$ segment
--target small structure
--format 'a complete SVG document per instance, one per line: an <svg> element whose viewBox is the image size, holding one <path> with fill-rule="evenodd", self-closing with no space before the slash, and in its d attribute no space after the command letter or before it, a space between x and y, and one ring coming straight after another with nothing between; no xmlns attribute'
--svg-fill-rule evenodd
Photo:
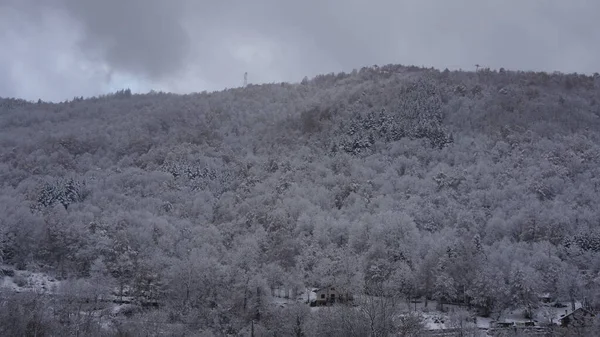
<svg viewBox="0 0 600 337"><path fill-rule="evenodd" d="M538 298L539 302L544 303L551 303L555 300L553 296L549 293L541 293L543 294L538 294Z"/></svg>
<svg viewBox="0 0 600 337"><path fill-rule="evenodd" d="M490 327L502 329L511 328L515 326L515 323L513 322L490 322Z"/></svg>
<svg viewBox="0 0 600 337"><path fill-rule="evenodd" d="M593 320L595 316L592 312L583 308L579 308L574 311L560 318L560 325L566 327L585 327L589 326L593 324Z"/></svg>
<svg viewBox="0 0 600 337"><path fill-rule="evenodd" d="M348 292L342 291L334 286L329 286L323 287L315 291L316 295L315 305L327 305L332 304L338 302L344 302L350 300L352 300L352 296Z"/></svg>

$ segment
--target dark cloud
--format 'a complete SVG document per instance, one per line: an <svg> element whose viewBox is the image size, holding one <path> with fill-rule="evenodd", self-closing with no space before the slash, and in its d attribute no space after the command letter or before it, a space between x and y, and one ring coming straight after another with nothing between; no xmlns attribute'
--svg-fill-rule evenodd
<svg viewBox="0 0 600 337"><path fill-rule="evenodd" d="M0 0L0 21L8 7L13 12L8 19L15 28L12 32L30 43L30 52L78 60L91 75L85 76L62 73L62 77L81 82L86 94L94 94L93 90L137 83L138 87L186 92L237 86L242 83L243 73L249 71L250 82L298 81L305 75L336 71L347 71L367 65L393 63L453 68L474 69L475 64L497 68L591 73L597 71L600 57L600 30L596 29L596 17L600 10L600 1L578 1L548 0L543 2L514 0L504 1L459 0L451 1L417 0L328 0L281 1L275 0L244 1L156 0ZM35 63L30 68L38 75L56 79L55 62ZM15 94L31 97L33 89L24 84ZM67 98L83 91L66 86L61 92ZM12 82L31 83L33 74L25 74ZM84 83L101 79L110 79L110 84L92 85ZM17 62L17 55L0 55L9 64ZM66 43L60 33L64 31L72 34ZM60 23L47 17L64 18ZM0 43L6 42L7 38L0 34ZM38 49L41 43L46 49Z"/></svg>
<svg viewBox="0 0 600 337"><path fill-rule="evenodd" d="M182 0L101 0L64 0L65 8L74 19L79 22L83 30L83 38L78 45L91 57L99 59L107 63L116 71L130 72L134 74L147 76L153 79L160 79L174 74L182 69L187 61L190 43L188 33L183 26L183 16L184 10Z"/></svg>

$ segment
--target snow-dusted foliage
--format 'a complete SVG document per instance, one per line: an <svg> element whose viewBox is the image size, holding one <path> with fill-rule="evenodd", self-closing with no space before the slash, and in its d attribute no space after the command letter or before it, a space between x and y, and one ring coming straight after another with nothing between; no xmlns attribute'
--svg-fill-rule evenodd
<svg viewBox="0 0 600 337"><path fill-rule="evenodd" d="M590 76L502 71L455 72L392 65L366 68L351 73L321 75L298 84L250 85L220 92L179 95L152 92L141 96L126 90L110 95L55 104L0 98L0 262L12 268L48 273L74 284L61 298L13 297L0 300L0 318L38 329L63 329L93 336L90 316L97 322L110 313L75 306L84 293L90 305L110 296L121 304L155 309L140 314L120 306L134 317L111 325L123 332L150 329L139 322L160 322L158 330L168 334L204 331L206 335L249 334L253 321L256 335L330 336L419 334L425 323L401 303L417 300L423 307L433 300L441 310L460 303L494 319L511 310L523 310L533 316L542 295L572 304L584 302L589 309L600 309L600 235L597 229L600 212L600 78ZM354 294L357 308L313 312L303 300L315 301L314 289L334 285L342 293ZM447 325L463 327L466 313L457 312ZM281 309L282 301L300 299L298 305Z"/></svg>

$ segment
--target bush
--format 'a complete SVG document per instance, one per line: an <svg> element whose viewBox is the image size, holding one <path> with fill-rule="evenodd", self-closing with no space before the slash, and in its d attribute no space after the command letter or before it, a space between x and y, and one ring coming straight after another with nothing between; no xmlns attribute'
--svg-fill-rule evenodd
<svg viewBox="0 0 600 337"><path fill-rule="evenodd" d="M15 275L15 271L12 269L7 268L3 268L1 269L0 270L0 275L10 277L14 277Z"/></svg>
<svg viewBox="0 0 600 337"><path fill-rule="evenodd" d="M29 282L25 276L21 274L18 274L13 277L13 281L16 285L20 287L24 287L28 285Z"/></svg>

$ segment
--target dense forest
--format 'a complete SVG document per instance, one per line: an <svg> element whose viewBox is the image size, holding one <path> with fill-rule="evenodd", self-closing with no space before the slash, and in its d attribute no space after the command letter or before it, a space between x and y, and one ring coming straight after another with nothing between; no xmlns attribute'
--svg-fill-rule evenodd
<svg viewBox="0 0 600 337"><path fill-rule="evenodd" d="M46 292L0 292L0 335L63 336L163 335L184 336L417 336L424 327L419 315L402 303L420 302L443 312L445 305L458 305L483 317L499 317L506 311L521 308L530 314L540 303L540 294L593 310L600 309L600 76L482 69L470 72L388 65L368 67L349 73L321 75L295 83L275 83L184 95L155 92L133 95L128 89L108 95L56 103L0 98L0 265L9 270L45 273L60 281L60 288ZM353 303L316 310L310 307L309 289L333 285L355 295ZM128 314L103 317L108 295L131 299ZM294 305L275 305L273 299L283 292L285 297L306 299Z"/></svg>

